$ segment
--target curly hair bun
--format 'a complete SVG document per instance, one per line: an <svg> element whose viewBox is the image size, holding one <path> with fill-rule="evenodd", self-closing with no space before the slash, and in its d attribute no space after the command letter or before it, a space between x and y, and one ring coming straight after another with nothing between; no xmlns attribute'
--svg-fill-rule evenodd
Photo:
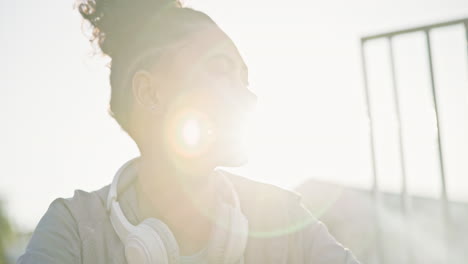
<svg viewBox="0 0 468 264"><path fill-rule="evenodd" d="M91 24L92 28L92 36L90 41L97 41L98 45L103 53L112 57L120 50L126 48L130 41L135 38L137 33L145 24L149 19L168 8L182 8L181 3L177 0L81 0L78 6L79 11L83 18Z"/></svg>

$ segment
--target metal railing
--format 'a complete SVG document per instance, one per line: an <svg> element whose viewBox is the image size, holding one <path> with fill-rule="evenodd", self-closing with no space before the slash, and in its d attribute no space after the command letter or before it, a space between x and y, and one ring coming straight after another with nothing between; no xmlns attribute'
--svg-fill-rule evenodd
<svg viewBox="0 0 468 264"><path fill-rule="evenodd" d="M366 43L372 40L385 39L388 41L388 50L391 75L391 83L394 100L394 104L397 127L398 145L399 156L401 167L401 192L402 210L404 215L408 213L409 207L409 198L407 184L407 173L403 140L403 131L402 127L400 97L395 63L394 46L394 38L406 34L420 32L424 33L426 49L427 49L428 66L427 70L430 76L431 95L433 108L434 109L437 132L436 138L437 153L440 171L439 171L441 186L441 204L445 219L447 239L450 239L450 215L448 203L447 185L445 168L444 164L443 145L441 141L441 132L440 117L439 113L440 105L438 101L437 89L434 77L433 53L431 39L431 32L433 29L457 25L463 25L465 30L466 46L468 51L468 18L465 18L423 26L365 36L361 38L361 51L362 69L364 81L364 90L370 133L370 148L372 171L372 189L377 207L377 222L381 222L378 220L379 196L379 180L376 163L375 130L373 120L373 110L371 104L371 100L366 57ZM379 250L378 254L380 263L385 263L384 251ZM380 227L377 227L377 239L379 239Z"/></svg>

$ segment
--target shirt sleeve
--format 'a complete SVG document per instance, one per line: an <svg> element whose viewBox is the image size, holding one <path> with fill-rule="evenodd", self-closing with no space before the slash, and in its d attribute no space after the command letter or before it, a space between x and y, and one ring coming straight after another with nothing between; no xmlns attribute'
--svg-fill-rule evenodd
<svg viewBox="0 0 468 264"><path fill-rule="evenodd" d="M329 232L326 226L322 222L315 218L309 210L301 203L300 206L302 212L300 214L304 224L301 233L301 242L304 254L305 264L319 263L324 264L359 264L359 261L355 257L350 250L346 248L335 239Z"/></svg>
<svg viewBox="0 0 468 264"><path fill-rule="evenodd" d="M17 264L52 264L59 263L64 264L71 263L69 264L81 263L81 246L77 224L69 209L66 205L66 200L62 198L58 198L51 203L47 211L41 219L35 229L23 255L21 255L17 261Z"/></svg>

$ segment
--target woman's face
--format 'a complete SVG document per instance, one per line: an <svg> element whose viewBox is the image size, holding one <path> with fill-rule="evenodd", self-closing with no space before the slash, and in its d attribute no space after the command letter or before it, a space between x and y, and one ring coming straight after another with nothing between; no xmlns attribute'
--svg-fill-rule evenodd
<svg viewBox="0 0 468 264"><path fill-rule="evenodd" d="M160 120L154 120L155 129L162 131L162 139L169 152L177 160L188 161L192 161L203 166L239 166L246 162L246 154L244 150L246 125L247 118L255 103L257 97L248 90L248 72L246 66L233 42L220 30L214 25L187 38L172 55L167 63L160 63L158 67L167 67L164 69L160 68L159 75L154 78L161 76L161 72L165 73L163 85L159 86L158 102L163 108L164 113Z"/></svg>

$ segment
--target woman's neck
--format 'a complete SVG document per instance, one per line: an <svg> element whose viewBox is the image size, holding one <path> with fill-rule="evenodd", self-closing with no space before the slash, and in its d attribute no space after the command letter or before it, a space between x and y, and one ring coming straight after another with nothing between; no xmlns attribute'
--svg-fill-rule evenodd
<svg viewBox="0 0 468 264"><path fill-rule="evenodd" d="M182 255L189 255L196 252L202 248L207 244L212 226L215 212L216 200L216 177L212 169L188 171L190 170L181 170L171 166L169 162L162 160L156 161L145 156L141 156L138 162L138 176L136 184L138 203L141 219L145 219L151 217L158 218L167 224L178 241Z"/></svg>

